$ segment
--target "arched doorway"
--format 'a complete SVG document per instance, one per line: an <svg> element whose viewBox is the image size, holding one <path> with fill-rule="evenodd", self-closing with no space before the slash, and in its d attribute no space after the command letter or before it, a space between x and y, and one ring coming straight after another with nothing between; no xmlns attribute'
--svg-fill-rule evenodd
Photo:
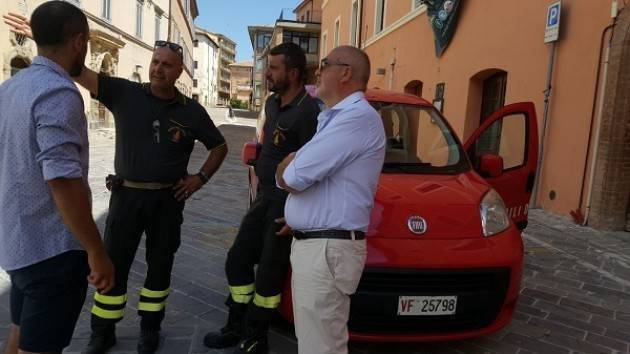
<svg viewBox="0 0 630 354"><path fill-rule="evenodd" d="M507 71L497 68L490 68L478 72L470 78L468 96L464 134L464 140L491 114L505 105L505 100L507 89L507 81L508 75ZM487 131L488 138L496 128L500 131L499 126ZM495 140L494 143L499 143Z"/></svg>
<svg viewBox="0 0 630 354"><path fill-rule="evenodd" d="M11 77L18 73L21 70L26 68L30 66L30 60L26 58L16 56L10 60L10 75Z"/></svg>
<svg viewBox="0 0 630 354"><path fill-rule="evenodd" d="M418 80L413 80L406 84L404 88L404 92L407 93L415 95L419 97L422 97L422 93L423 85L422 81Z"/></svg>

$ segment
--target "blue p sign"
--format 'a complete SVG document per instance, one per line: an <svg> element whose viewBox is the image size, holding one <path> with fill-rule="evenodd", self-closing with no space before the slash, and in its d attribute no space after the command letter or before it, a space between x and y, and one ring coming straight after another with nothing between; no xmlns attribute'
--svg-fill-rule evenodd
<svg viewBox="0 0 630 354"><path fill-rule="evenodd" d="M550 27L558 25L560 9L560 5L559 3L549 7L548 16L548 22L547 26Z"/></svg>

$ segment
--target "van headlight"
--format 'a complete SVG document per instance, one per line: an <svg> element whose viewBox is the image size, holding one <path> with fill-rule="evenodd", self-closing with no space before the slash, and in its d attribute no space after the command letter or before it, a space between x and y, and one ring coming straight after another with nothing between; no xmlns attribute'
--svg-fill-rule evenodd
<svg viewBox="0 0 630 354"><path fill-rule="evenodd" d="M510 221L505 205L501 197L494 189L490 189L483 198L480 205L480 211L482 227L485 238L486 237L492 236L505 230L509 227Z"/></svg>

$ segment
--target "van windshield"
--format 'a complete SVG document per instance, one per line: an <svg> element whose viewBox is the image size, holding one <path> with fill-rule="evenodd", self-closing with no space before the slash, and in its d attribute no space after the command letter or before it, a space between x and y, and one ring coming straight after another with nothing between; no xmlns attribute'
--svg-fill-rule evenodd
<svg viewBox="0 0 630 354"><path fill-rule="evenodd" d="M462 147L448 125L435 110L425 107L392 103L371 102L382 118L386 135L386 156L383 168L384 173L438 174L456 174L464 172L470 169L468 161L465 157Z"/></svg>

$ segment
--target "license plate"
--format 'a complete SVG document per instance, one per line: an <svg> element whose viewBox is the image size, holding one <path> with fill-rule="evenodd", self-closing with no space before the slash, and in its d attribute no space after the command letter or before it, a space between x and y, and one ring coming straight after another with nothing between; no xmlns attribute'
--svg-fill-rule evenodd
<svg viewBox="0 0 630 354"><path fill-rule="evenodd" d="M457 301L457 296L399 296L398 305L398 316L417 316L440 315L451 315L456 313Z"/></svg>

